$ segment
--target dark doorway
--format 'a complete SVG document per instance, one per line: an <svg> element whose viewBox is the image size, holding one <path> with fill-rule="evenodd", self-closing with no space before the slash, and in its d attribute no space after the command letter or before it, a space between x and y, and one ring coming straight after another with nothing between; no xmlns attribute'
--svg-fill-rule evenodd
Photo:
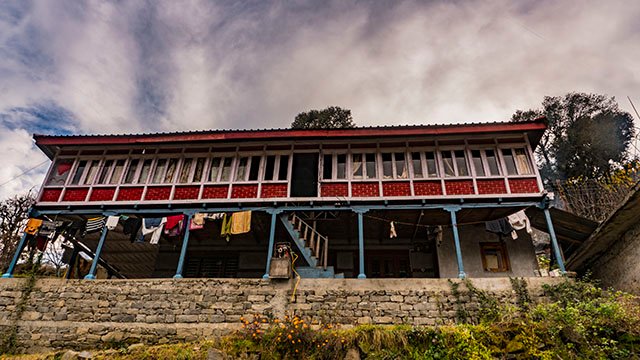
<svg viewBox="0 0 640 360"><path fill-rule="evenodd" d="M319 154L315 153L309 153L305 154L293 154L291 187L291 197L317 197L318 173L318 168Z"/></svg>

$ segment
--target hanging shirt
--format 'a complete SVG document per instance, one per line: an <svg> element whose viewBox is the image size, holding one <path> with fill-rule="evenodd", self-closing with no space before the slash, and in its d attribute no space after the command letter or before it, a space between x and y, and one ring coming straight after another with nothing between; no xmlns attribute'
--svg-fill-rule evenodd
<svg viewBox="0 0 640 360"><path fill-rule="evenodd" d="M223 218L221 229L221 236L225 238L228 243L230 239L230 238L232 223L232 217L228 216L225 214Z"/></svg>
<svg viewBox="0 0 640 360"><path fill-rule="evenodd" d="M107 229L111 231L116 229L115 228L117 227L120 217L118 216L109 216L106 221L106 225Z"/></svg>
<svg viewBox="0 0 640 360"><path fill-rule="evenodd" d="M55 233L57 229L63 225L63 221L43 221L38 233L39 236L44 236L46 237L50 236Z"/></svg>
<svg viewBox="0 0 640 360"><path fill-rule="evenodd" d="M130 235L130 240L132 243L135 242L137 234L138 234L142 225L142 219L139 218L129 217L123 222L123 233L126 235Z"/></svg>
<svg viewBox="0 0 640 360"><path fill-rule="evenodd" d="M163 217L159 219L157 218L145 218L143 222L142 231L142 236L149 235L147 234L152 234L151 241L150 239L150 244L158 244L160 237L162 233L163 227L167 220L168 219Z"/></svg>
<svg viewBox="0 0 640 360"><path fill-rule="evenodd" d="M84 234L85 233L86 234L94 232L101 231L105 224L105 217L101 216L99 217L91 218L87 219L87 221Z"/></svg>
<svg viewBox="0 0 640 360"><path fill-rule="evenodd" d="M397 238L397 235L394 222L390 222L390 238Z"/></svg>
<svg viewBox="0 0 640 360"><path fill-rule="evenodd" d="M43 222L44 221L40 219L30 218L27 223L25 227L24 232L30 235L36 235Z"/></svg>
<svg viewBox="0 0 640 360"><path fill-rule="evenodd" d="M203 228L205 220L204 219L204 214L202 213L195 213L193 216L189 225L189 229L192 230L198 230Z"/></svg>
<svg viewBox="0 0 640 360"><path fill-rule="evenodd" d="M506 218L502 218L497 220L489 221L485 223L486 231L504 235L509 235L514 229Z"/></svg>
<svg viewBox="0 0 640 360"><path fill-rule="evenodd" d="M239 212L233 213L231 221L231 234L242 234L246 233L250 231L251 221L251 211L243 211Z"/></svg>
<svg viewBox="0 0 640 360"><path fill-rule="evenodd" d="M515 230L519 230L526 229L527 233L531 234L532 230L530 222L524 210L518 212L511 215L507 217L511 225Z"/></svg>

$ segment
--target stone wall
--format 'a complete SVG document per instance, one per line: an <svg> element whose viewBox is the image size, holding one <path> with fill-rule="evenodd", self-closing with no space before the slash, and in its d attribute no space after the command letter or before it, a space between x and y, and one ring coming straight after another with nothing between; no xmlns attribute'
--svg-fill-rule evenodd
<svg viewBox="0 0 640 360"><path fill-rule="evenodd" d="M445 279L302 279L297 289L295 299L291 300L293 281L283 282L253 279L227 279L80 280L41 279L37 281L25 303L20 319L14 319L27 282L25 279L1 279L0 284L0 333L6 334L13 325L17 325L17 337L20 350L27 352L56 348L95 348L111 344L144 342L152 344L199 339L228 333L240 327L240 317L261 314L278 317L294 314L315 320L350 326L358 323L431 325L455 321L457 298L451 294L451 284ZM475 286L498 296L502 302L515 302L515 296L508 278L482 278L472 280ZM527 278L530 296L537 301L543 296L541 288L542 283L559 280L548 278ZM460 299L471 313L477 306L472 298L463 293Z"/></svg>
<svg viewBox="0 0 640 360"><path fill-rule="evenodd" d="M640 223L636 223L635 225L631 226L603 253L594 262L590 267L594 277L601 280L603 286L625 291L640 295L640 260L640 227Z"/></svg>

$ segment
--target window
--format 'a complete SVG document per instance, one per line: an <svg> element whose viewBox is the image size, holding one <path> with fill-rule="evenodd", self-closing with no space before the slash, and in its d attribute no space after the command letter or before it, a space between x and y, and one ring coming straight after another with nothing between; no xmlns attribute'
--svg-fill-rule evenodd
<svg viewBox="0 0 640 360"><path fill-rule="evenodd" d="M476 176L480 177L489 176L500 176L499 166L495 154L495 152L492 148L487 150L471 150L472 157L472 161Z"/></svg>
<svg viewBox="0 0 640 360"><path fill-rule="evenodd" d="M231 167L233 158L229 157L215 157L211 159L211 164L207 178L207 182L229 182L231 175Z"/></svg>
<svg viewBox="0 0 640 360"><path fill-rule="evenodd" d="M182 163L182 165L178 179L179 184L180 183L186 183L189 181L189 177L193 163L193 159L191 158L185 158Z"/></svg>
<svg viewBox="0 0 640 360"><path fill-rule="evenodd" d="M64 185L68 177L73 164L73 160L69 159L70 160L57 160L54 164L48 179L46 183L48 185Z"/></svg>
<svg viewBox="0 0 640 360"><path fill-rule="evenodd" d="M149 175L150 171L153 161L152 159L145 159L143 163L142 168L138 177L137 182L143 184L147 182L148 180Z"/></svg>
<svg viewBox="0 0 640 360"><path fill-rule="evenodd" d="M278 172L278 180L286 180L288 179L289 167L289 155L280 155L279 169Z"/></svg>
<svg viewBox="0 0 640 360"><path fill-rule="evenodd" d="M346 155L344 154L338 154L337 157L337 173L335 178L338 179L346 179Z"/></svg>
<svg viewBox="0 0 640 360"><path fill-rule="evenodd" d="M414 178L438 177L437 167L435 153L430 151L422 153L420 152L415 152L411 153L411 161L413 173Z"/></svg>
<svg viewBox="0 0 640 360"><path fill-rule="evenodd" d="M396 178L397 179L404 179L408 178L408 174L407 167L405 159L405 153L398 152L396 153L383 153L382 156L383 178L386 179Z"/></svg>
<svg viewBox="0 0 640 360"><path fill-rule="evenodd" d="M155 165L154 171L153 171L151 183L160 183L163 178L163 174L164 174L166 167L167 160L165 159L158 159Z"/></svg>
<svg viewBox="0 0 640 360"><path fill-rule="evenodd" d="M469 171L467 163L465 151L463 150L447 150L442 152L442 157L444 169L444 173L446 177L463 176L469 176Z"/></svg>
<svg viewBox="0 0 640 360"><path fill-rule="evenodd" d="M510 270L510 266L507 253L505 244L502 242L488 242L484 243L480 243L480 245L482 260L484 270L490 272L506 272Z"/></svg>
<svg viewBox="0 0 640 360"><path fill-rule="evenodd" d="M113 160L105 160L101 169L98 176L98 181L97 179L96 184L105 184L106 182L114 162Z"/></svg>
<svg viewBox="0 0 640 360"><path fill-rule="evenodd" d="M125 165L125 159L118 159L120 160L116 160L114 169L111 175L110 179L109 184L118 184L120 181Z"/></svg>
<svg viewBox="0 0 640 360"><path fill-rule="evenodd" d="M132 159L129 163L129 165L125 175L124 181L123 181L125 184L129 184L133 183L136 174L140 161L139 159Z"/></svg>
<svg viewBox="0 0 640 360"><path fill-rule="evenodd" d="M533 169L526 152L525 148L516 148L514 149L502 149L502 153L508 175L529 175L533 174Z"/></svg>
<svg viewBox="0 0 640 360"><path fill-rule="evenodd" d="M178 163L178 159L176 158L170 158L168 162L167 171L164 177L163 182L164 183L169 183L173 182L176 172Z"/></svg>
<svg viewBox="0 0 640 360"><path fill-rule="evenodd" d="M231 176L233 159L230 157L226 157L223 162L222 164L222 168L220 177L220 181L227 182L230 180Z"/></svg>
<svg viewBox="0 0 640 360"><path fill-rule="evenodd" d="M333 169L333 155L328 154L323 156L323 179L328 180L332 179Z"/></svg>
<svg viewBox="0 0 640 360"><path fill-rule="evenodd" d="M427 172L428 177L438 177L437 163L436 160L435 152L426 152L425 154L426 158Z"/></svg>
<svg viewBox="0 0 640 360"><path fill-rule="evenodd" d="M412 169L414 178L424 178L423 173L422 164L421 153L417 152L411 153Z"/></svg>
<svg viewBox="0 0 640 360"><path fill-rule="evenodd" d="M93 183L99 168L99 160L93 160L89 162L90 164L88 169L87 174L84 180L84 184L91 184Z"/></svg>
<svg viewBox="0 0 640 360"><path fill-rule="evenodd" d="M78 161L78 165L71 181L71 185L76 185L80 183L81 178L86 168L88 162L86 160Z"/></svg>
<svg viewBox="0 0 640 360"><path fill-rule="evenodd" d="M352 154L352 179L373 179L377 178L376 161L376 154L372 153L366 154Z"/></svg>
<svg viewBox="0 0 640 360"><path fill-rule="evenodd" d="M243 157L239 158L234 181L257 181L258 179L259 170L261 158L260 156L253 156L251 157Z"/></svg>

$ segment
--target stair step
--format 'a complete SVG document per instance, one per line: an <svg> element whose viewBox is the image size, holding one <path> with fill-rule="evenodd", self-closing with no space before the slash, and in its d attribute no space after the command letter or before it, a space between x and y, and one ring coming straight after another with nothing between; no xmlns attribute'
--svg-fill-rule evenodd
<svg viewBox="0 0 640 360"><path fill-rule="evenodd" d="M326 271L321 267L296 267L296 270L302 278L336 278L337 276L332 266L328 266ZM345 276L342 274L338 274L343 278Z"/></svg>

